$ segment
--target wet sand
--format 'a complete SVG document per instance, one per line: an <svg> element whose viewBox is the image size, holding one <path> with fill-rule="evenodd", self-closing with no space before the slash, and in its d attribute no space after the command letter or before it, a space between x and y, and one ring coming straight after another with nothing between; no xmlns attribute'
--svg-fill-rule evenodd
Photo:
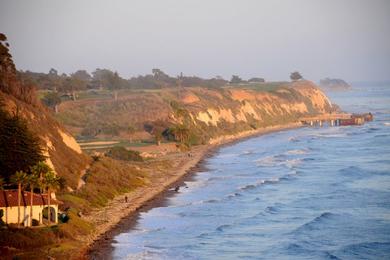
<svg viewBox="0 0 390 260"><path fill-rule="evenodd" d="M204 159L210 157L221 147L256 136L289 129L301 127L301 123L290 123L292 124L281 125L244 132L236 135L226 136L211 141L209 145L203 145L192 148L190 157L185 153L178 157L180 161L176 166L169 170L166 174L167 177L140 188L133 192L119 196L113 200L104 208L92 212L86 219L95 224L96 228L95 232L88 236L81 237L79 238L87 244L87 248L84 253L84 258L91 259L111 259L113 249L112 244L116 235L129 230L135 226L141 213L155 207L160 207L166 205L167 199L176 193L175 188L179 187L179 189L185 188L185 182L192 179L194 174L205 170ZM126 195L128 199L128 203L124 203Z"/></svg>

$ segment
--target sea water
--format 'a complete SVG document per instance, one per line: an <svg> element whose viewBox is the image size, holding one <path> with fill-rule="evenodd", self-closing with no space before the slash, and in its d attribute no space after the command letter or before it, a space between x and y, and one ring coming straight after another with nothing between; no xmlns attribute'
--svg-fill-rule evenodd
<svg viewBox="0 0 390 260"><path fill-rule="evenodd" d="M390 259L390 86L375 87L359 86L350 91L331 94L332 101L348 112L373 112L375 120L361 126L303 128L275 133L253 138L222 148L205 162L207 170L198 173L180 189L176 195L169 198L166 205L143 212L134 228L114 237L113 259Z"/></svg>

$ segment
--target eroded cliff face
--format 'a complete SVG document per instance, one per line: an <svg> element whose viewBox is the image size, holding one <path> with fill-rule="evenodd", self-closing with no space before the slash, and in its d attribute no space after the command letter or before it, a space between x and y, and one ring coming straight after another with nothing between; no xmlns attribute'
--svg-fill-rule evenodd
<svg viewBox="0 0 390 260"><path fill-rule="evenodd" d="M200 142L204 143L208 140L226 134L233 134L243 131L268 126L287 123L297 121L301 116L329 113L332 109L331 103L324 93L313 83L309 81L299 81L282 85L272 89L265 90L250 87L209 89L205 88L165 89L149 93L140 92L121 96L117 101L111 100L92 100L70 101L61 105L59 119L71 129L75 135L91 134L97 137L104 135L104 129L108 126L116 126L116 132L106 134L118 137L125 137L129 125L137 132L148 132L144 125L156 126L160 129L178 124L187 126L196 136L200 137Z"/></svg>
<svg viewBox="0 0 390 260"><path fill-rule="evenodd" d="M197 112L192 112L192 118L210 125L216 126L223 121L230 123L237 123L242 122L247 123L255 121L267 125L267 119L272 118L290 117L292 120L307 114L315 114L326 113L330 111L332 106L329 100L322 91L317 88L312 82L306 81L296 82L279 89L272 93L266 93L253 90L234 89L228 90L229 95L232 100L238 102L226 102L222 99L218 102L209 105L213 106L203 111Z"/></svg>
<svg viewBox="0 0 390 260"><path fill-rule="evenodd" d="M28 104L0 91L0 99L3 105L3 109L12 114L16 113L26 121L30 130L38 136L45 155L47 157L46 162L54 169L55 173L62 177L66 180L66 184L69 188L73 189L77 187L77 182L81 172L86 166L89 160L89 157L82 153L80 147L72 135L53 118L48 110L41 105L34 105Z"/></svg>

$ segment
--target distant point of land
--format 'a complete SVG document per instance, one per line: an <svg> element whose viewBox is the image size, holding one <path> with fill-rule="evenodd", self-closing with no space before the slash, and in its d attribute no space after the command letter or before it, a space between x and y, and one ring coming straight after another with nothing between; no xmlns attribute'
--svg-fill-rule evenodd
<svg viewBox="0 0 390 260"><path fill-rule="evenodd" d="M352 88L350 84L345 81L341 79L340 79L324 78L326 79L321 79L319 84L322 89L328 91L344 91L349 90Z"/></svg>

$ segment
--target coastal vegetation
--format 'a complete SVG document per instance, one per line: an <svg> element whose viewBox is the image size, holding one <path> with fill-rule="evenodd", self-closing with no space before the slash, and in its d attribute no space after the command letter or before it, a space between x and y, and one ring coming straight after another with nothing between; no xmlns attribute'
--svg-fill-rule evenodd
<svg viewBox="0 0 390 260"><path fill-rule="evenodd" d="M133 161L143 161L143 159L139 152L138 151L128 150L126 148L119 146L117 146L112 148L108 151L107 156L118 160Z"/></svg>
<svg viewBox="0 0 390 260"><path fill-rule="evenodd" d="M28 171L32 164L33 166L40 161L44 160L44 155L37 136L32 132L29 129L25 120L23 120L17 112L13 115L10 115L4 111L0 103L0 126L1 124L0 133L0 167L3 173L2 176L8 182L11 175L18 171Z"/></svg>
<svg viewBox="0 0 390 260"><path fill-rule="evenodd" d="M297 71L293 72L290 74L290 79L294 81L299 80L303 78L301 74Z"/></svg>

